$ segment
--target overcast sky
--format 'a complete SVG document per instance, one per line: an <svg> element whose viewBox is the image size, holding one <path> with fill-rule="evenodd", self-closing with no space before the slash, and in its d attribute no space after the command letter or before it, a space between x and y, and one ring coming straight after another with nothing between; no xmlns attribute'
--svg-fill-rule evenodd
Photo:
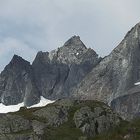
<svg viewBox="0 0 140 140"><path fill-rule="evenodd" d="M3 70L4 66L9 63L10 59L12 58L13 54L17 54L21 56L27 60L32 61L38 51L49 51L61 46L73 35L79 35L86 46L94 49L100 56L104 56L109 54L114 47L116 47L123 38L127 31L131 29L136 23L140 22L140 7L139 9L140 1L138 0L75 0L0 0L0 71Z"/></svg>

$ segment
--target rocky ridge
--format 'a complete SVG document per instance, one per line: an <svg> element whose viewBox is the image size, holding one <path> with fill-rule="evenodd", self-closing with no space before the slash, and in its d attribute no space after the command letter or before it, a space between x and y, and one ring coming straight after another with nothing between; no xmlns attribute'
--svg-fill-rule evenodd
<svg viewBox="0 0 140 140"><path fill-rule="evenodd" d="M74 36L68 40L64 45L56 50L49 52L38 52L36 57L32 64L31 64L19 56L15 55L9 64L5 68L0 75L0 100L3 104L8 105L18 104L19 103L24 102L26 106L30 106L39 102L40 100L40 96L44 96L45 98L53 100L66 97L71 97L71 91L92 69L94 67L102 60L99 58L95 51L89 48L89 49L84 45L79 36Z"/></svg>
<svg viewBox="0 0 140 140"><path fill-rule="evenodd" d="M75 89L73 93L74 97L75 97L79 96L80 98L87 99L94 99L101 100L107 103L109 103L114 99L121 96L128 94L131 89L135 86L134 84L140 80L140 58L139 60L140 52L140 24L137 24L136 26L129 31L123 40L111 53L111 54L106 57L94 68L92 70L79 84Z"/></svg>
<svg viewBox="0 0 140 140"><path fill-rule="evenodd" d="M96 136L105 132L109 129L114 127L118 125L121 121L120 117L111 110L110 107L101 102L94 101L70 100L62 99L64 100L59 100L52 104L50 104L44 107L38 108L27 109L25 108L21 108L20 111L14 113L2 114L0 116L0 139L5 140L28 140L26 139L35 140L61 140L59 139L64 140L64 139L71 140L71 139L75 140L79 139L80 140L84 139L93 138Z"/></svg>

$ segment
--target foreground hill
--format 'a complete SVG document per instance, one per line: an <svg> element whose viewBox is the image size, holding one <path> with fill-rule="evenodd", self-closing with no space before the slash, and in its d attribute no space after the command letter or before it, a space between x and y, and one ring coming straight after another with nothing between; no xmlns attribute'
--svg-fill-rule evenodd
<svg viewBox="0 0 140 140"><path fill-rule="evenodd" d="M120 122L122 121L119 116L112 111L108 106L101 102L93 101L72 100L64 99L63 100L59 100L54 103L48 105L44 107L28 109L24 108L21 108L20 111L14 113L2 114L0 116L0 139L3 140L81 140L92 139L99 135L104 133L108 131L109 129L113 129L115 126L119 126Z"/></svg>

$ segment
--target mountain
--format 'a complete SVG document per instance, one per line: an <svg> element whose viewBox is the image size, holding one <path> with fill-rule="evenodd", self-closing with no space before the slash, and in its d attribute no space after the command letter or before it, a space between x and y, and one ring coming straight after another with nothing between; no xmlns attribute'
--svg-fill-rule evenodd
<svg viewBox="0 0 140 140"><path fill-rule="evenodd" d="M19 56L15 55L9 64L5 68L0 75L0 102L6 105L13 105L24 102L24 106L30 106L39 103L41 95L42 96L48 99L55 100L61 98L71 97L71 90L92 70L92 68L96 66L101 60L98 56L95 51L91 49L86 47L81 40L79 36L74 36L68 40L64 45L56 50L49 52L38 52L36 57L32 64L31 64Z"/></svg>
<svg viewBox="0 0 140 140"><path fill-rule="evenodd" d="M0 75L0 102L6 105L12 105L20 103L24 103L25 106L31 106L40 102L40 99L42 96L50 100L55 100L65 98L91 100L99 100L111 105L113 109L119 113L123 118L127 119L131 119L139 114L140 110L139 106L140 80L140 23L138 23L128 32L120 44L107 56L103 58L98 57L97 53L91 48L87 48L81 40L79 36L74 36L69 39L63 46L57 49L50 52L38 52L35 59L32 64L31 64L19 56L15 55L9 64L5 68ZM123 110L127 108L126 112Z"/></svg>
<svg viewBox="0 0 140 140"><path fill-rule="evenodd" d="M0 111L4 110L8 114L0 113L0 139L5 140L75 140L136 140L140 139L139 131L140 133L140 23L138 23L128 32L120 44L107 56L103 58L99 57L97 53L92 48L87 48L81 40L79 36L73 36L61 47L50 52L38 52L32 64L20 57L21 56L14 55L11 61L0 74ZM18 112L11 112L20 109ZM13 108L10 112L9 108Z"/></svg>
<svg viewBox="0 0 140 140"><path fill-rule="evenodd" d="M5 114L1 114L0 117L0 139L3 140L59 140L86 140L90 139L91 140L95 138L96 136L101 135L106 132L110 129L112 129L119 125L122 121L120 117L111 110L110 107L101 102L93 101L86 101L63 99L64 100L59 100L54 103L48 105L44 107L28 109L24 108L22 108L17 112Z"/></svg>

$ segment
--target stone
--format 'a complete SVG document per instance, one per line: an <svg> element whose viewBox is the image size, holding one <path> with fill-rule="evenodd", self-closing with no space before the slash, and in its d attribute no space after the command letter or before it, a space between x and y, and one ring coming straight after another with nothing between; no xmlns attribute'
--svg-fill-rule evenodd
<svg viewBox="0 0 140 140"><path fill-rule="evenodd" d="M120 120L120 118L112 112L111 113L104 110L103 108L99 107L95 107L93 112L90 107L86 106L85 107L81 107L80 109L75 112L74 117L74 121L77 128L81 129L82 132L88 136L93 137L104 132L105 132L114 126L119 124Z"/></svg>

